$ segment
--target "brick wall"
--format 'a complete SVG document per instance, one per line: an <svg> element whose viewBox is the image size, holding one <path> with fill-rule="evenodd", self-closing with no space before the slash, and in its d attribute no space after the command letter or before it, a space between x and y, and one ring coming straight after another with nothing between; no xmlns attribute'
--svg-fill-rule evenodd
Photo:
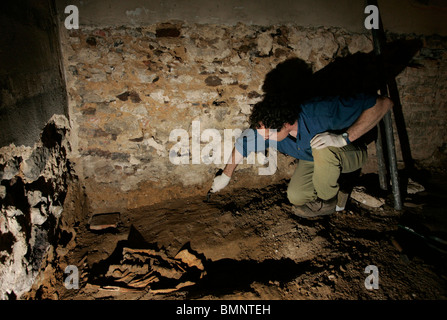
<svg viewBox="0 0 447 320"><path fill-rule="evenodd" d="M396 79L398 86L413 158L422 166L445 166L446 162L446 149L447 137L445 133L447 122L447 40L436 36L423 38L423 47L413 61L420 66L406 68Z"/></svg>

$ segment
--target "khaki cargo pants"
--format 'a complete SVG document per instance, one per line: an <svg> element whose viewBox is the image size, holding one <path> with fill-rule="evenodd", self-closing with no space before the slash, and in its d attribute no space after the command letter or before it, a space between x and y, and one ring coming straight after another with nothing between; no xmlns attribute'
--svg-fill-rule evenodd
<svg viewBox="0 0 447 320"><path fill-rule="evenodd" d="M314 161L310 161L300 160L288 186L287 195L290 202L295 205L302 205L317 198L324 200L329 200L336 196L339 190L339 178L341 173L350 173L359 170L367 160L367 149L365 144L350 144L342 148L332 147L328 147L321 149L312 149Z"/></svg>

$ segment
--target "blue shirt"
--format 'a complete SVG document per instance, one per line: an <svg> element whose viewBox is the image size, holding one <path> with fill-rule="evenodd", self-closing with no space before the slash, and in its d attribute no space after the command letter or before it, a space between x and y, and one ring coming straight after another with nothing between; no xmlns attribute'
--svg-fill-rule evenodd
<svg viewBox="0 0 447 320"><path fill-rule="evenodd" d="M316 134L326 132L340 132L350 127L357 119L363 111L376 105L377 94L370 94L362 93L347 97L339 97L339 96L320 98L314 98L302 104L298 116L297 114L298 129L296 138L289 136L283 140L275 142L277 150L283 153L302 160L313 161L312 151L310 145L310 141ZM269 140L265 140L256 130L248 129L236 140L235 147L245 158L249 153L263 151L272 144Z"/></svg>

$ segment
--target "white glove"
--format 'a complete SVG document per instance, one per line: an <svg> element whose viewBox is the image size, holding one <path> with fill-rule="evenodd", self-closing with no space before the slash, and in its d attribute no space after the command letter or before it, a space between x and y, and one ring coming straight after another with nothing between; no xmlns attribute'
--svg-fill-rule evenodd
<svg viewBox="0 0 447 320"><path fill-rule="evenodd" d="M347 142L344 137L340 134L335 134L327 132L326 132L315 135L310 142L311 147L316 149L320 149L331 146L336 147L343 147L347 145Z"/></svg>
<svg viewBox="0 0 447 320"><path fill-rule="evenodd" d="M210 191L213 193L217 192L221 190L226 187L229 183L231 178L226 175L223 173L220 175L215 177Z"/></svg>

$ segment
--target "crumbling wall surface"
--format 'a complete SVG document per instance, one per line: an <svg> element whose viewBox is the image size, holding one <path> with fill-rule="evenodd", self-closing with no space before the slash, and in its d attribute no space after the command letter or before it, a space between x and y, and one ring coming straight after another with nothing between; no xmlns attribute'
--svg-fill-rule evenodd
<svg viewBox="0 0 447 320"><path fill-rule="evenodd" d="M82 177L94 211L125 207L132 208L168 199L197 194L207 194L216 167L224 167L224 148L222 142L220 162L208 164L201 158L198 164L194 163L193 144L194 129L199 130L201 156L210 151L206 144L220 143L204 133L208 129L218 129L223 142L225 129L246 129L252 105L261 100L264 93L263 85L267 74L281 63L293 58L299 58L309 64L314 72L320 70L339 57L371 52L373 48L370 32L356 33L337 28L284 25L262 26L239 24L231 26L227 25L197 24L178 21L171 21L140 27L113 27L109 28L83 27L77 30L61 29L62 47L69 98L69 112L76 138L74 146L77 173ZM412 69L400 75L400 90L412 81L419 93L436 99L436 106L429 107L426 100L413 99L414 91L404 90L403 111L409 115L412 127L409 138L412 148L417 148L416 157L424 157L440 146L424 144L419 135L428 124L437 135L445 130L445 103L442 97L445 93L440 80L445 72L445 41L441 39L437 48L432 47L433 42L427 41L419 56L421 69ZM261 186L290 176L294 168L292 159L279 156L277 172L273 175L262 176L258 174L259 165L242 165L228 188L243 186ZM168 157L179 150L174 148L179 142L184 148L179 152L186 163L175 164ZM427 123L422 108L430 108L431 117L437 121ZM186 141L177 136L175 130L184 130L187 134ZM423 53L434 52L438 54L435 63ZM334 77L333 82L338 83L339 79ZM442 143L440 137L435 143Z"/></svg>
<svg viewBox="0 0 447 320"><path fill-rule="evenodd" d="M72 235L67 233L62 234L59 225L69 184L73 174L67 155L70 151L70 146L66 137L69 128L67 119L63 116L53 116L45 127L41 135L41 139L32 147L19 146L11 145L0 149L0 295L0 299L12 299L19 298L30 289L40 269L42 263L50 246L55 244L63 238L66 246Z"/></svg>

